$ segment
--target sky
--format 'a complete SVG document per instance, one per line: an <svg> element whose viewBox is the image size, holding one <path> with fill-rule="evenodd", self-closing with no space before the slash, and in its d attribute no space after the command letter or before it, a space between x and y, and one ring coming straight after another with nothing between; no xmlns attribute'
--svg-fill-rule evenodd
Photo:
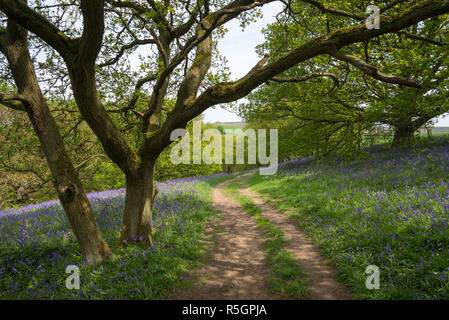
<svg viewBox="0 0 449 320"><path fill-rule="evenodd" d="M255 47L264 42L264 37L261 30L267 25L275 21L275 15L279 13L282 9L282 3L275 2L263 6L261 10L263 17L254 22L249 25L242 31L238 20L232 20L224 26L229 30L223 39L219 40L218 47L220 54L227 58L229 67L231 74L231 80L236 80L242 77L253 68L260 59L255 52ZM203 113L205 122L228 122L241 121L240 117L234 113L229 112L219 107L209 109ZM241 103L247 100L241 99L236 103Z"/></svg>
<svg viewBox="0 0 449 320"><path fill-rule="evenodd" d="M220 40L218 46L220 54L226 57L228 61L228 66L231 73L231 80L235 80L245 75L260 59L255 52L255 47L264 41L262 30L266 25L275 21L275 15L282 10L282 3L275 2L262 7L263 17L252 23L242 31L238 20L233 20L225 25L228 31L224 38ZM243 121L240 117L234 113L229 112L220 107L216 107L209 109L203 113L205 122L226 122ZM440 117L435 125L449 127L449 117ZM241 99L236 103L241 103L247 100Z"/></svg>

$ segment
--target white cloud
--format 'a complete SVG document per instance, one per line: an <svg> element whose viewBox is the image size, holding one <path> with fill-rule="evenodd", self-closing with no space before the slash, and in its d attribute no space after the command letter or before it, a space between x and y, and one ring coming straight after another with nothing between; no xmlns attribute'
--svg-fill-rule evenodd
<svg viewBox="0 0 449 320"><path fill-rule="evenodd" d="M267 25L275 21L275 15L280 12L282 8L282 4L278 3L270 3L262 8L263 17L248 26L242 31L238 20L231 21L224 26L229 30L224 38L220 40L218 46L220 54L226 57L228 61L228 66L231 73L231 80L235 80L243 76L254 67L255 64L260 60L255 51L255 47L264 41L264 37L261 30ZM213 109L209 109L203 113L206 122L222 122L241 121L241 118L235 114L227 111L220 107ZM243 98L236 103L241 103L245 101Z"/></svg>

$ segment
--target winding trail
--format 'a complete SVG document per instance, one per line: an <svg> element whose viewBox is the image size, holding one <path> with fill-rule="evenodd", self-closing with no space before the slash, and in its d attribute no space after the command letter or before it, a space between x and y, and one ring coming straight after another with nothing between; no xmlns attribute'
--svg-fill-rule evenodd
<svg viewBox="0 0 449 320"><path fill-rule="evenodd" d="M245 213L239 203L221 191L232 181L227 181L215 187L213 195L214 207L222 213L207 228L208 234L212 236L212 241L217 245L212 250L207 262L194 273L189 275L183 280L196 282L191 287L178 289L170 299L206 300L272 300L281 298L269 291L267 281L270 271L265 262L264 239L262 234L253 218Z"/></svg>
<svg viewBox="0 0 449 320"><path fill-rule="evenodd" d="M245 213L239 203L230 196L221 192L231 182L245 182L245 177L241 176L218 185L214 190L213 196L214 208L221 212L209 224L206 229L208 240L213 247L205 264L193 273L186 275L183 280L194 283L190 286L176 289L175 294L168 299L176 300L180 299L191 300L267 300L282 299L279 295L273 294L268 287L268 278L270 274L270 270L265 261L264 238L253 217ZM250 189L242 189L240 194L250 197L255 205L259 206L262 210L261 215L282 230L287 241L286 249L292 252L299 261L300 268L305 272L308 288L305 299L318 300L346 300L351 299L348 288L337 282L333 276L334 270L321 255L319 249L315 247L309 237L296 227L296 222L270 204L265 203L262 196Z"/></svg>

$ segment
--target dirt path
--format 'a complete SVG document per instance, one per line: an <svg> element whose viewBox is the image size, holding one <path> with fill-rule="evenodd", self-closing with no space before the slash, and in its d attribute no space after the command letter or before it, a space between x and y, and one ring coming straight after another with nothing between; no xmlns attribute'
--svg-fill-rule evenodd
<svg viewBox="0 0 449 320"><path fill-rule="evenodd" d="M314 246L310 238L296 227L297 223L270 204L266 204L260 195L250 189L245 189L240 191L242 195L250 196L254 204L258 206L262 209L261 215L270 220L271 223L277 226L282 230L287 241L287 250L291 251L299 261L299 265L306 275L308 284L308 292L306 298L314 300L344 300L351 299L348 288L337 282L332 275L335 270L330 265L326 264L326 259L322 257L317 247Z"/></svg>
<svg viewBox="0 0 449 320"><path fill-rule="evenodd" d="M209 260L192 275L188 275L184 280L188 282L194 282L190 287L177 289L171 299L226 300L233 299L264 300L281 299L269 291L267 281L270 271L265 263L264 239L253 218L246 214L242 209L239 203L221 191L231 181L227 181L215 188L213 196L215 209L219 210L222 214L209 225L207 231L216 245L210 254Z"/></svg>

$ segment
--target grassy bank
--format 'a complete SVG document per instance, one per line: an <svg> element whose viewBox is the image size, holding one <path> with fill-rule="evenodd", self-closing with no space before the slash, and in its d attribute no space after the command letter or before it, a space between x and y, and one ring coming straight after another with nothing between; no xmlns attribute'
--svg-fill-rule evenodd
<svg viewBox="0 0 449 320"><path fill-rule="evenodd" d="M279 209L285 210L312 238L315 243L337 268L341 280L352 287L355 298L368 299L449 299L449 141L445 138L432 140L414 148L391 150L381 146L372 147L362 160L345 161L338 159L328 159L324 161L316 161L309 159L288 161L282 164L276 176L254 176L248 181L253 189L274 199ZM368 265L377 265L380 269L380 290L368 290L365 285L366 277L365 270Z"/></svg>
<svg viewBox="0 0 449 320"><path fill-rule="evenodd" d="M124 206L125 190L108 191L89 195L102 233L113 251L119 257L100 266L90 266L83 263L78 245L59 203L53 202L33 206L14 212L0 212L0 299L161 299L167 297L180 282L181 275L196 266L205 249L201 241L204 236L204 223L212 217L214 212L211 208L213 186L229 177L227 175L204 179L192 178L173 181L159 184L160 191L154 206L154 244L153 248L129 247L125 249L117 246ZM67 265L77 265L80 269L81 290L68 290L65 286L66 278L70 275L65 272Z"/></svg>

